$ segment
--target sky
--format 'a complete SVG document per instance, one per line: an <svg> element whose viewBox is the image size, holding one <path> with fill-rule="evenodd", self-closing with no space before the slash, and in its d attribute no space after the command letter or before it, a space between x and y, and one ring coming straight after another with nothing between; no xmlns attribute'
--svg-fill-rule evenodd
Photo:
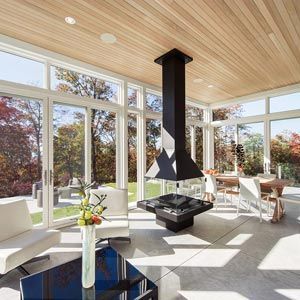
<svg viewBox="0 0 300 300"><path fill-rule="evenodd" d="M25 59L5 52L0 52L0 79L20 83L43 87L44 66L43 64L29 59ZM270 99L270 112L278 112L286 110L300 109L300 93L296 93ZM273 137L277 134L285 130L289 130L300 133L300 118L292 119L280 121L271 121L271 136ZM261 114L263 114L265 109L264 100L258 100L258 101L247 103L243 105L244 111L242 115L244 116L251 116ZM75 111L78 109L74 108L72 109ZM71 117L69 121L71 121Z"/></svg>

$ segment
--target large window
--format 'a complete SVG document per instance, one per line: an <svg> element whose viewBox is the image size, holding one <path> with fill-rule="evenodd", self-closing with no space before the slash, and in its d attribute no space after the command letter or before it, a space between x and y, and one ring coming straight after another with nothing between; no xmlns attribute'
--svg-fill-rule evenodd
<svg viewBox="0 0 300 300"><path fill-rule="evenodd" d="M195 128L196 146L196 162L199 168L202 169L203 169L203 128L201 127L196 126Z"/></svg>
<svg viewBox="0 0 300 300"><path fill-rule="evenodd" d="M186 119L189 119L197 121L202 121L203 119L203 109L194 106L188 105L186 105Z"/></svg>
<svg viewBox="0 0 300 300"><path fill-rule="evenodd" d="M32 218L34 224L42 223L43 198L42 196L43 190L42 173L43 169L42 162L43 153L42 140L43 118L43 107L41 101L9 96L0 96L0 135L1 139L0 148L0 203L23 199L27 202Z"/></svg>
<svg viewBox="0 0 300 300"><path fill-rule="evenodd" d="M53 203L54 210L53 213L53 219L56 220L79 214L80 197L78 195L79 180L85 181L85 109L80 107L67 105L58 103L53 104L53 162L54 180Z"/></svg>
<svg viewBox="0 0 300 300"><path fill-rule="evenodd" d="M191 126L186 126L185 135L186 149L187 153L191 156Z"/></svg>
<svg viewBox="0 0 300 300"><path fill-rule="evenodd" d="M4 80L39 87L43 87L44 83L44 64L36 61L19 56L0 51L0 80Z"/></svg>
<svg viewBox="0 0 300 300"><path fill-rule="evenodd" d="M134 88L130 87L128 87L128 106L131 107L137 107L138 97L138 90Z"/></svg>
<svg viewBox="0 0 300 300"><path fill-rule="evenodd" d="M130 113L132 114L128 114L128 192L129 194L128 198L129 202L136 201L137 199L137 116L138 115Z"/></svg>
<svg viewBox="0 0 300 300"><path fill-rule="evenodd" d="M148 170L156 158L159 154L161 150L161 121L154 119L146 119L146 165ZM146 198L150 198L161 194L161 180L155 179L147 179L145 187Z"/></svg>
<svg viewBox="0 0 300 300"><path fill-rule="evenodd" d="M162 112L162 97L159 95L148 92L146 94L146 109L150 111L158 112Z"/></svg>
<svg viewBox="0 0 300 300"><path fill-rule="evenodd" d="M91 151L92 173L92 181L94 181L99 185L106 185L116 187L116 114L110 111L93 109L92 111L91 118L92 133L91 134Z"/></svg>
<svg viewBox="0 0 300 300"><path fill-rule="evenodd" d="M217 121L221 120L232 119L251 116L260 115L264 114L265 112L265 100L263 99L264 100L260 100L239 104L233 105L213 110L213 121Z"/></svg>
<svg viewBox="0 0 300 300"><path fill-rule="evenodd" d="M272 113L286 111L300 109L300 93L294 93L292 94L291 94L275 97L270 98L270 112Z"/></svg>
<svg viewBox="0 0 300 300"><path fill-rule="evenodd" d="M239 144L242 144L244 149L245 155L245 162L243 168L244 173L247 175L256 175L264 172L264 126L263 122L259 122L261 123L243 124L238 125L238 138Z"/></svg>
<svg viewBox="0 0 300 300"><path fill-rule="evenodd" d="M300 118L295 118L293 119L277 120L271 122L271 169L272 173L276 173L278 177L294 180L294 185L300 186Z"/></svg>
<svg viewBox="0 0 300 300"><path fill-rule="evenodd" d="M235 171L235 158L232 153L232 143L235 143L235 126L222 126L220 127L216 127L214 131L214 158L215 162L214 164L216 169L221 173L228 171Z"/></svg>
<svg viewBox="0 0 300 300"><path fill-rule="evenodd" d="M51 66L51 89L54 90L84 97L89 97L94 99L98 99L104 101L114 102L118 102L118 93L119 85L115 83L109 82L98 78L83 74L73 71L57 67Z"/></svg>

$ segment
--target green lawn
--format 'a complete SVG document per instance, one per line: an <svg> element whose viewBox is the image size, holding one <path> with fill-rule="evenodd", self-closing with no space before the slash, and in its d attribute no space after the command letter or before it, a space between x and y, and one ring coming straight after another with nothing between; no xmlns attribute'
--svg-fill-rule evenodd
<svg viewBox="0 0 300 300"><path fill-rule="evenodd" d="M60 219L72 216L75 216L79 214L79 205L71 205L61 208L55 208L54 211L54 220ZM37 224L42 223L42 212L39 212L31 214L31 216L33 224Z"/></svg>
<svg viewBox="0 0 300 300"><path fill-rule="evenodd" d="M55 208L54 211L54 220L56 220L72 216L75 216L79 214L79 206L77 205L72 205L61 208ZM159 183L151 183L147 182L146 185L146 198L150 198L155 196L160 195L161 187ZM129 182L128 185L128 190L129 192L128 203L137 201L137 183L135 182ZM32 213L31 216L33 224L37 224L42 223L42 212L38 212L36 213ZM107 186L116 187L116 183L108 183Z"/></svg>
<svg viewBox="0 0 300 300"><path fill-rule="evenodd" d="M145 186L146 192L146 198L149 198L154 197L161 194L161 187L160 183L151 183L147 182ZM129 182L128 185L128 193L129 191L128 203L137 201L137 183L135 182ZM107 186L116 187L116 183L108 183ZM143 200L144 199L139 199L139 200Z"/></svg>

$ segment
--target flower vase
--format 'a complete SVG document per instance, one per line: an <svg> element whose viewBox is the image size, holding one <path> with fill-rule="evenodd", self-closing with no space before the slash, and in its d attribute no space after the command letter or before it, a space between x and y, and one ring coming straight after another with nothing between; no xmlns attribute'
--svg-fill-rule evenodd
<svg viewBox="0 0 300 300"><path fill-rule="evenodd" d="M86 225L81 227L82 235L82 284L83 288L90 288L94 285L95 281L95 225Z"/></svg>

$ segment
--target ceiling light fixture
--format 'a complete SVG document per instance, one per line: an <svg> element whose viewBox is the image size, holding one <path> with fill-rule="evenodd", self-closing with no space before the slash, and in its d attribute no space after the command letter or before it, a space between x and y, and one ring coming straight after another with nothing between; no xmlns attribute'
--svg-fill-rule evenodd
<svg viewBox="0 0 300 300"><path fill-rule="evenodd" d="M65 18L65 22L68 24L73 25L77 22L76 21L73 17L68 16L66 17Z"/></svg>
<svg viewBox="0 0 300 300"><path fill-rule="evenodd" d="M100 35L100 38L104 43L111 44L115 43L117 40L116 36L112 35L114 34L106 33L104 33Z"/></svg>
<svg viewBox="0 0 300 300"><path fill-rule="evenodd" d="M208 88L212 88L214 86L212 85L208 85Z"/></svg>
<svg viewBox="0 0 300 300"><path fill-rule="evenodd" d="M199 83L203 82L203 79L201 78L197 78L192 81L195 83Z"/></svg>

